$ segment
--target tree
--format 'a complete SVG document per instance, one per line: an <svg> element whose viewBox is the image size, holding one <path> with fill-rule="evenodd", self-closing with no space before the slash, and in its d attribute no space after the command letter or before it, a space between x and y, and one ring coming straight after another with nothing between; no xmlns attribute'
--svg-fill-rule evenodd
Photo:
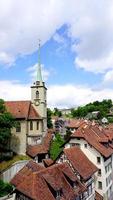
<svg viewBox="0 0 113 200"><path fill-rule="evenodd" d="M109 111L112 106L112 102L109 98L108 100L103 100L102 102L96 101L92 103L90 103L84 106L79 107L76 109L71 110L71 113L72 117L76 117L79 118L87 116L89 113L91 116L91 113L95 111L99 111L98 119L103 119L101 118L106 117L109 112ZM94 119L95 119L95 117L92 116L92 119Z"/></svg>
<svg viewBox="0 0 113 200"><path fill-rule="evenodd" d="M51 118L52 112L48 107L47 109L47 126L48 128L52 128L53 126Z"/></svg>
<svg viewBox="0 0 113 200"><path fill-rule="evenodd" d="M54 108L54 115L60 117L62 116L62 114L60 110L57 109L59 108Z"/></svg>
<svg viewBox="0 0 113 200"><path fill-rule="evenodd" d="M59 133L58 132L55 136L55 138L51 143L50 149L49 154L50 152L50 158L54 160L58 157L58 155L62 152L63 148L61 147L64 143L65 142L61 137Z"/></svg>
<svg viewBox="0 0 113 200"><path fill-rule="evenodd" d="M10 143L11 135L11 129L14 125L15 126L14 118L12 116L9 112L7 112L5 105L4 100L0 99L0 147L3 149L7 149L7 145Z"/></svg>

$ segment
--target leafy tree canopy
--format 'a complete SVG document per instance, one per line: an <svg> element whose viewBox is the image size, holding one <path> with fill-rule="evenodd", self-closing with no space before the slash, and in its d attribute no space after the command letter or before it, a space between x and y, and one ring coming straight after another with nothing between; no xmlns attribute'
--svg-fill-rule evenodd
<svg viewBox="0 0 113 200"><path fill-rule="evenodd" d="M61 145L65 142L62 138L59 133L57 133L54 140L52 142L50 148L50 155L51 159L55 160L61 152L62 152L63 148L61 148Z"/></svg>
<svg viewBox="0 0 113 200"><path fill-rule="evenodd" d="M84 117L89 113L96 111L100 111L99 112L98 118L106 117L109 112L109 111L112 106L112 102L109 98L108 100L103 100L102 102L96 101L92 103L90 103L84 106L81 106L76 109L72 109L71 112L72 117L76 117L79 118Z"/></svg>
<svg viewBox="0 0 113 200"><path fill-rule="evenodd" d="M8 112L7 111L5 107L4 100L0 99L0 148L1 146L4 150L6 148L9 141L11 137L11 129L14 125L15 124L14 119L10 113Z"/></svg>
<svg viewBox="0 0 113 200"><path fill-rule="evenodd" d="M53 114L56 116L61 117L62 115L61 111L57 108L54 108L54 110Z"/></svg>
<svg viewBox="0 0 113 200"><path fill-rule="evenodd" d="M53 126L51 118L52 112L48 107L47 109L47 126L48 128L52 128Z"/></svg>

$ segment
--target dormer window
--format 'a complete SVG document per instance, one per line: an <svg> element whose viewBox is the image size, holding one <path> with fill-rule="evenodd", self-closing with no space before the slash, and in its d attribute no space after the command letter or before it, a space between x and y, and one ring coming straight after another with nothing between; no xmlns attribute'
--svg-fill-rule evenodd
<svg viewBox="0 0 113 200"><path fill-rule="evenodd" d="M39 99L39 91L36 91L36 99Z"/></svg>
<svg viewBox="0 0 113 200"><path fill-rule="evenodd" d="M75 189L77 187L77 183L75 182L73 182L73 188Z"/></svg>
<svg viewBox="0 0 113 200"><path fill-rule="evenodd" d="M57 190L59 191L56 191L56 200L60 200L61 194L61 190Z"/></svg>

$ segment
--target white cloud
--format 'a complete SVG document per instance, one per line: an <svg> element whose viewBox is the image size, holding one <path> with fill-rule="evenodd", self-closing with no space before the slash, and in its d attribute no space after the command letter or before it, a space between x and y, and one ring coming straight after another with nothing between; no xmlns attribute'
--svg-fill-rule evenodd
<svg viewBox="0 0 113 200"><path fill-rule="evenodd" d="M57 42L62 44L63 43L64 44L66 42L64 38L64 37L57 33L56 32L53 36L53 39Z"/></svg>
<svg viewBox="0 0 113 200"><path fill-rule="evenodd" d="M70 108L74 106L83 105L87 103L92 102L96 100L111 99L113 99L113 90L107 88L98 90L94 90L91 88L90 87L81 85L82 86L68 84L66 85L61 85L63 86L57 85L52 85L48 87L47 94L47 99L48 107L55 108L53 107L64 108ZM30 84L26 85L22 84L21 83L17 81L13 81L3 80L4 81L0 81L0 98L2 98L5 100L30 100L31 97L30 92L31 94Z"/></svg>
<svg viewBox="0 0 113 200"><path fill-rule="evenodd" d="M109 71L105 74L104 78L103 83L112 83L113 81L113 70L110 71Z"/></svg>
<svg viewBox="0 0 113 200"><path fill-rule="evenodd" d="M99 2L96 0L91 1L87 0L49 0L18 0L20 1L12 0L1 0L0 3L0 62L7 63L14 63L14 59L20 56L33 53L37 48L38 39L40 38L42 42L42 46L46 42L52 37L58 41L61 42L63 38L56 34L56 30L58 30L62 25L67 24L68 28L68 36L71 37L73 44L73 48L76 53L75 65L89 71L100 73L113 69L113 22L113 1L100 0ZM76 40L80 41L77 45Z"/></svg>
<svg viewBox="0 0 113 200"><path fill-rule="evenodd" d="M68 85L61 85L63 86L58 85L54 85L49 87L48 90L48 106L52 107L52 108L56 107L63 108L69 108L74 106L83 105L93 101L100 100L100 101L104 99L113 99L113 90L107 88L98 90L94 90L91 88L90 87L81 85L82 86L74 85L66 84Z"/></svg>
<svg viewBox="0 0 113 200"><path fill-rule="evenodd" d="M4 99L5 100L29 100L30 98L30 85L26 85L22 84L17 81L16 81L2 80L4 81L0 81L0 98Z"/></svg>
<svg viewBox="0 0 113 200"><path fill-rule="evenodd" d="M19 56L22 56L33 53L37 49L39 37L42 45L53 37L60 45L66 42L63 36L55 32L63 25L66 24L67 28L68 37L70 37L72 42L72 48L75 53L75 65L87 71L90 71L96 73L106 73L104 77L104 82L111 82L113 73L113 1L100 0L99 2L96 0L61 0L18 0L0 0L0 63L10 64L8 65L14 64L15 59ZM113 98L113 93L112 89L108 89L94 90L87 86L86 87L73 85L55 85L48 88L48 106L70 107L74 105L87 103L94 100L100 100L104 98ZM30 98L29 86L20 84L20 83L12 81L0 81L0 96L3 98L12 100ZM51 71L48 71L44 66L43 73L46 81L50 75ZM29 72L33 78L35 75L36 64L29 69Z"/></svg>

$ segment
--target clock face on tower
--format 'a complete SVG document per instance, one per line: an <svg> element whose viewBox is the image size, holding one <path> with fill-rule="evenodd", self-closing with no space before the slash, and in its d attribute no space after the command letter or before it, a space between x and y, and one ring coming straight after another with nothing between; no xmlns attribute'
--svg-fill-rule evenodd
<svg viewBox="0 0 113 200"><path fill-rule="evenodd" d="M35 103L36 106L40 105L40 99L37 100L36 98Z"/></svg>

